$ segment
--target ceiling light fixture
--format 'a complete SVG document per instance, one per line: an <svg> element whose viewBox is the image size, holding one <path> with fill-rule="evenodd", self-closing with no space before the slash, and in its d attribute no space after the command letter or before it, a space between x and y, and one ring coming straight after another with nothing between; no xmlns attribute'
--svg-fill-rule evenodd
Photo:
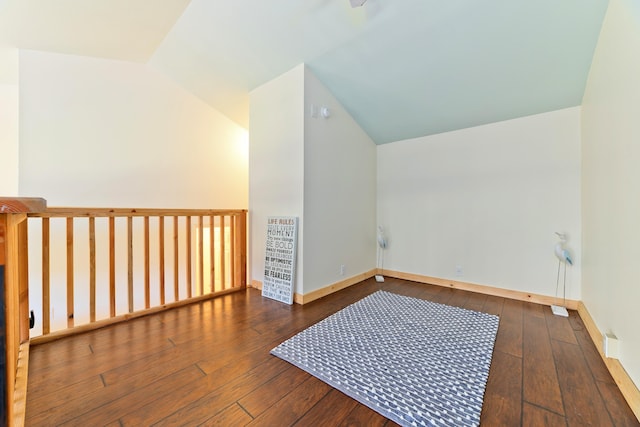
<svg viewBox="0 0 640 427"><path fill-rule="evenodd" d="M363 6L364 4L367 0L350 0L351 7L353 8Z"/></svg>

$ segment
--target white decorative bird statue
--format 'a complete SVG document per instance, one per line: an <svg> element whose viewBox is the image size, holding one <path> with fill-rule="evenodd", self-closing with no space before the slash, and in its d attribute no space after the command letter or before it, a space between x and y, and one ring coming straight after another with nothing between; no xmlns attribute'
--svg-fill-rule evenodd
<svg viewBox="0 0 640 427"><path fill-rule="evenodd" d="M377 240L379 248L378 253L378 258L377 262L380 272L383 272L384 252L387 246L387 241L385 236L383 226L378 226ZM381 274L375 274L375 278L377 282L384 282L384 276Z"/></svg>
<svg viewBox="0 0 640 427"><path fill-rule="evenodd" d="M556 232L555 234L559 237L560 241L556 244L555 249L555 254L561 262L562 261L567 263L570 265L574 265L569 251L565 247L567 239L565 234Z"/></svg>
<svg viewBox="0 0 640 427"><path fill-rule="evenodd" d="M556 297L558 297L558 293L561 263L564 264L563 294L563 306L551 305L552 312L556 315L568 317L568 313L566 309L566 271L567 265L573 265L573 261L569 250L565 247L567 240L566 234L557 232L555 234L559 237L560 241L554 246L554 252L558 260L557 280L556 287Z"/></svg>
<svg viewBox="0 0 640 427"><path fill-rule="evenodd" d="M384 235L384 230L382 226L378 226L378 229L377 240L380 247L380 248L385 249L387 245L386 239Z"/></svg>

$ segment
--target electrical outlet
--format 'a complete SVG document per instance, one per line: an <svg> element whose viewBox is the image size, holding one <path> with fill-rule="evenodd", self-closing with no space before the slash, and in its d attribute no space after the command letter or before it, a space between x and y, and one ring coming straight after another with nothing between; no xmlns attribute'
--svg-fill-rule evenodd
<svg viewBox="0 0 640 427"><path fill-rule="evenodd" d="M607 333L603 335L603 352L607 358L611 358L618 359L619 357L619 341L616 336L611 333Z"/></svg>
<svg viewBox="0 0 640 427"><path fill-rule="evenodd" d="M344 265L340 265L340 275L343 276L345 275L346 266L343 264Z"/></svg>
<svg viewBox="0 0 640 427"><path fill-rule="evenodd" d="M459 277L462 276L463 276L463 269L461 265L456 265L455 268L455 275Z"/></svg>

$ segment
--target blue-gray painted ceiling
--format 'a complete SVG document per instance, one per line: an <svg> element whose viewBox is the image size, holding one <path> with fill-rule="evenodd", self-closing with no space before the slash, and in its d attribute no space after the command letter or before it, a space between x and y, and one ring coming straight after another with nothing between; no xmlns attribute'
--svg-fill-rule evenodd
<svg viewBox="0 0 640 427"><path fill-rule="evenodd" d="M481 1L459 0L369 0L362 8L350 9L347 0L315 0L227 1L193 0L154 57L153 63L241 123L246 123L247 118L235 113L232 101L227 111L216 99L217 78L232 92L237 87L246 92L304 62L332 92L376 143L380 144L580 105L594 51L607 5L607 0L499 0ZM179 49L188 63L200 63L189 71L170 61ZM190 81L195 70L215 77L208 83Z"/></svg>

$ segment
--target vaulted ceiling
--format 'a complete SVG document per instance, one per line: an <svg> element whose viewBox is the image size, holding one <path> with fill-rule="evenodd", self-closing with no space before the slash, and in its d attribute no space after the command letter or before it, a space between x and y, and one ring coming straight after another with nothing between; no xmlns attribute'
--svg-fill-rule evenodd
<svg viewBox="0 0 640 427"><path fill-rule="evenodd" d="M0 45L146 63L243 126L248 126L249 92L299 64L305 62L377 144L386 143L580 105L608 0L484 0L368 0L362 8L352 8L346 0L0 0Z"/></svg>

